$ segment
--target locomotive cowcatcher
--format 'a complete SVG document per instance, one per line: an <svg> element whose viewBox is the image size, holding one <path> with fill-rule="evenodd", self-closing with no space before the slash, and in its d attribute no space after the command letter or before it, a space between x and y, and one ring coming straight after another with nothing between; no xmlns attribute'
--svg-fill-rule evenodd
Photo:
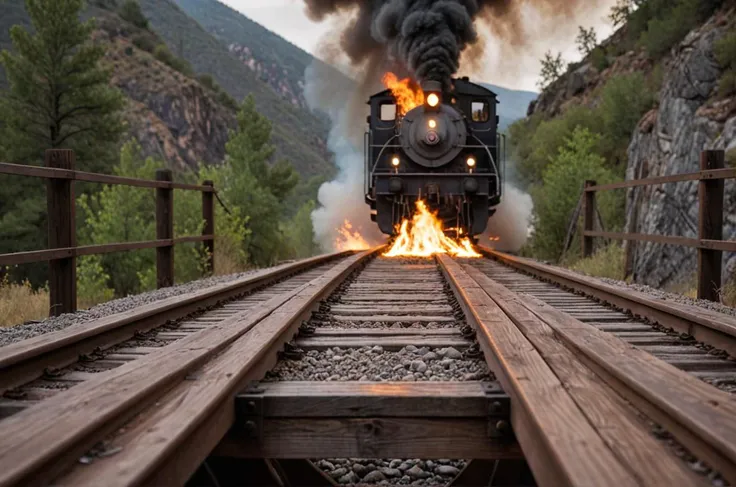
<svg viewBox="0 0 736 487"><path fill-rule="evenodd" d="M365 173L365 199L371 210L371 217L385 234L394 235L403 220L412 216L417 199L422 199L441 221L447 232L459 236L473 236L482 234L501 199L505 145L503 136L498 133L497 98L495 93L464 78L452 80L450 89L444 90L439 82L425 82L422 86L421 105L409 106L400 94L388 89L370 97L369 129L364 139Z"/></svg>

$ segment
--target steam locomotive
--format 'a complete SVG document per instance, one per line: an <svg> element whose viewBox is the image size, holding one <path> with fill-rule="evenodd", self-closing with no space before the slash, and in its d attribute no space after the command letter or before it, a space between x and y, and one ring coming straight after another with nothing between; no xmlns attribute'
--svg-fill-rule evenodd
<svg viewBox="0 0 736 487"><path fill-rule="evenodd" d="M403 113L402 99L389 89L374 95L369 99L370 111L364 142L365 172L365 200L371 209L371 218L385 234L394 235L403 219L412 217L417 199L422 199L443 223L443 228L457 236L472 237L482 234L502 197L505 139L498 132L498 118L496 114L497 96L491 91L464 78L452 80L450 89L445 91L439 82L428 81L422 85L423 103Z"/></svg>

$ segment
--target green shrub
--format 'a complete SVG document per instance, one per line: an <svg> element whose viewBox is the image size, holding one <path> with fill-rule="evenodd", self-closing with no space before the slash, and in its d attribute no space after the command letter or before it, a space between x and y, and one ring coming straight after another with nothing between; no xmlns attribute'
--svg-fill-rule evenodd
<svg viewBox="0 0 736 487"><path fill-rule="evenodd" d="M112 300L114 296L114 290L109 287L110 278L103 268L101 256L94 255L82 257L77 261L77 282L78 306L83 309Z"/></svg>
<svg viewBox="0 0 736 487"><path fill-rule="evenodd" d="M140 34L133 37L132 41L133 45L142 50L151 53L155 50L156 46L155 42L151 36L146 34Z"/></svg>
<svg viewBox="0 0 736 487"><path fill-rule="evenodd" d="M136 0L126 0L124 4L121 6L119 14L121 18L140 28L145 29L149 29L149 24L147 19L141 10L140 6Z"/></svg>
<svg viewBox="0 0 736 487"><path fill-rule="evenodd" d="M200 84L209 89L216 92L221 91L219 86L214 79L210 74L204 74L197 77Z"/></svg>
<svg viewBox="0 0 736 487"><path fill-rule="evenodd" d="M730 70L724 72L718 84L718 93L721 98L725 98L730 96L736 94L736 71Z"/></svg>
<svg viewBox="0 0 736 487"><path fill-rule="evenodd" d="M594 48L590 55L591 62L595 69L601 72L608 68L610 65L606 51L601 46Z"/></svg>
<svg viewBox="0 0 736 487"><path fill-rule="evenodd" d="M605 247L600 249L591 257L581 259L569 266L573 270L595 277L601 277L621 280L625 280L625 261L625 254L622 246L618 243L612 243Z"/></svg>
<svg viewBox="0 0 736 487"><path fill-rule="evenodd" d="M726 164L730 166L731 167L736 168L736 148L732 148L726 152L725 158L726 160Z"/></svg>
<svg viewBox="0 0 736 487"><path fill-rule="evenodd" d="M714 54L722 69L726 70L732 68L736 68L736 32L730 32L714 44Z"/></svg>
<svg viewBox="0 0 736 487"><path fill-rule="evenodd" d="M578 203L582 189L585 180L594 180L601 184L616 181L614 174L607 168L605 159L596 153L596 148L599 144L601 136L592 132L586 128L577 127L543 173L543 184L532 188L531 193L534 204L533 220L534 230L529 246L534 256L538 258L555 261L561 256L571 216ZM598 206L604 223L609 230L619 227L623 221L624 209L624 195L617 192L603 192L598 199Z"/></svg>
<svg viewBox="0 0 736 487"><path fill-rule="evenodd" d="M220 91L218 94L217 99L220 104L234 111L238 110L239 106L236 100L228 93L224 91Z"/></svg>
<svg viewBox="0 0 736 487"><path fill-rule="evenodd" d="M654 97L647 87L646 81L643 75L637 72L612 78L607 82L602 91L600 108L605 128L605 134L614 140L628 143L634 129L645 113L653 107Z"/></svg>
<svg viewBox="0 0 736 487"><path fill-rule="evenodd" d="M160 61L177 71L187 76L192 76L193 70L191 66L187 61L176 56L172 53L165 44L159 44L154 51L154 56Z"/></svg>

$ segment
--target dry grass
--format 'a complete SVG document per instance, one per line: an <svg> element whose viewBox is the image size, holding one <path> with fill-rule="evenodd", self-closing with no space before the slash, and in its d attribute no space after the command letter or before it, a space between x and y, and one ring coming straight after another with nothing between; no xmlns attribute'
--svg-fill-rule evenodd
<svg viewBox="0 0 736 487"><path fill-rule="evenodd" d="M721 289L721 302L726 306L732 307L736 308L736 276Z"/></svg>
<svg viewBox="0 0 736 487"><path fill-rule="evenodd" d="M609 278L623 281L625 279L624 270L624 254L623 247L614 243L597 251L594 255L588 258L581 259L567 266L572 270L583 273L590 276L597 277Z"/></svg>
<svg viewBox="0 0 736 487"><path fill-rule="evenodd" d="M28 282L21 284L9 283L6 278L0 282L0 326L4 327L18 325L30 320L39 320L48 317L49 309L49 293L46 289L34 290Z"/></svg>

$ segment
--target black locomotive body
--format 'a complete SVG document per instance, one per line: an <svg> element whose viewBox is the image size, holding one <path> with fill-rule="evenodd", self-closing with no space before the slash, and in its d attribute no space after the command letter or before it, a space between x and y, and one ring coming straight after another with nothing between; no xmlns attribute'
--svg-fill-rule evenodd
<svg viewBox="0 0 736 487"><path fill-rule="evenodd" d="M439 83L428 82L423 87L425 102L402 115L390 90L378 93L370 98L369 130L365 135L366 202L371 208L372 218L383 233L393 235L404 218L412 217L417 199L422 199L432 211L436 212L447 230L453 231L459 236L474 236L483 233L502 196L503 156L504 149L503 138L498 132L498 118L496 114L497 97L492 91L463 78L453 80L450 91L442 89Z"/></svg>

